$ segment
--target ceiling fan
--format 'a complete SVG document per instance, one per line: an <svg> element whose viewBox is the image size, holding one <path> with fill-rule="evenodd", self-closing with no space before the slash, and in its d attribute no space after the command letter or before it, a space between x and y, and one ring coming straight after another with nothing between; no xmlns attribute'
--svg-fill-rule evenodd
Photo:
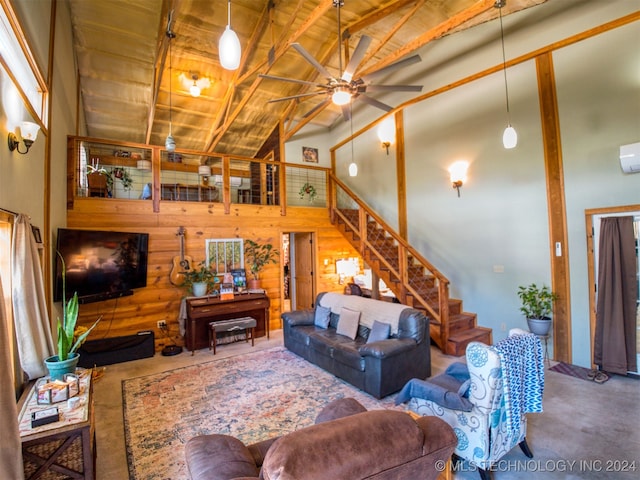
<svg viewBox="0 0 640 480"><path fill-rule="evenodd" d="M312 97L322 95L327 97L302 117L306 118L331 101L335 104L341 106L343 116L345 120L349 120L351 116L351 110L350 105L352 101L358 99L368 104L388 112L393 108L367 95L371 92L389 92L393 91L420 92L424 88L420 85L373 85L369 83L375 78L387 74L399 69L421 61L420 56L416 54L358 78L354 79L354 75L371 42L371 38L366 35L362 35L344 71L342 69L342 57L340 37L341 28L340 9L344 5L344 0L333 0L333 5L337 10L338 38L339 76L335 77L306 50L298 43L292 43L292 47L326 79L326 84L265 74L259 74L261 78L283 81L311 86L320 90L269 100L269 103Z"/></svg>

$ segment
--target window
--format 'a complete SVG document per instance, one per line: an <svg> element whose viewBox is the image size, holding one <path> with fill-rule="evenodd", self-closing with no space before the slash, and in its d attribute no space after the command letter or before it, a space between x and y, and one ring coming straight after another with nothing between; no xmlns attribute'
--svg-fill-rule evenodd
<svg viewBox="0 0 640 480"><path fill-rule="evenodd" d="M244 261L243 240L235 238L233 239L206 239L206 246L207 264L211 270L219 273L224 273L239 269L244 269Z"/></svg>

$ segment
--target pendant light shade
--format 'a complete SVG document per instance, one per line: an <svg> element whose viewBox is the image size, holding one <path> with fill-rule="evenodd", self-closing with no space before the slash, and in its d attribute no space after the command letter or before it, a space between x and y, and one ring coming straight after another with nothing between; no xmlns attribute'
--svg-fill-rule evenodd
<svg viewBox="0 0 640 480"><path fill-rule="evenodd" d="M496 0L495 7L499 9L501 40L503 63L503 69L505 88L506 107L507 115L507 126L503 134L503 145L505 149L511 149L517 147L517 133L510 121L510 114L509 97L506 67L506 59L504 43L504 33L502 17L502 7L506 5L506 0Z"/></svg>
<svg viewBox="0 0 640 480"><path fill-rule="evenodd" d="M505 149L511 149L517 146L517 141L518 139L516 130L509 124L504 131L503 136L503 145Z"/></svg>
<svg viewBox="0 0 640 480"><path fill-rule="evenodd" d="M241 52L241 48L239 39L236 33L230 28L230 9L231 1L229 0L228 3L228 23L219 41L219 57L222 67L228 70L235 70L240 66Z"/></svg>
<svg viewBox="0 0 640 480"><path fill-rule="evenodd" d="M169 134L166 138L165 145L167 152L171 153L175 151L176 147L176 142L170 132Z"/></svg>
<svg viewBox="0 0 640 480"><path fill-rule="evenodd" d="M358 172L358 168L356 163L354 162L352 162L349 166L348 168L349 174L352 178L353 177L357 176Z"/></svg>

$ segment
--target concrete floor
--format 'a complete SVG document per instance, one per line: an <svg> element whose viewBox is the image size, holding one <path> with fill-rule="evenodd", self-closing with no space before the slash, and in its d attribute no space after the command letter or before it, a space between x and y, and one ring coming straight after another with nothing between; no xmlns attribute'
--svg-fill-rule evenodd
<svg viewBox="0 0 640 480"><path fill-rule="evenodd" d="M534 454L534 459L528 459L516 448L503 458L493 475L496 480L539 478L565 480L581 478L592 479L610 479L639 478L640 467L640 380L616 376L601 385L553 372L547 372L544 400L544 414L529 415L528 442ZM153 357L104 367L104 374L94 385L97 449L97 480L129 479L125 447L122 402L122 380L156 373L181 367L282 345L282 330L271 331L271 339L257 338L254 347L244 342L221 346L215 356L207 349L196 351L194 356L187 352L167 358L157 354ZM442 372L451 362L460 360L456 357L443 355L437 348L432 347L432 369L434 375ZM479 474L461 465L454 475L455 480L479 479Z"/></svg>

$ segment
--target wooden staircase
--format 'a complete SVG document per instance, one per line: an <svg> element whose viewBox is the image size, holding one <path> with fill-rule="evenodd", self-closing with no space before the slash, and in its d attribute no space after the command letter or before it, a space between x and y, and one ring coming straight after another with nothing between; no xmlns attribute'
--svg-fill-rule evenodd
<svg viewBox="0 0 640 480"><path fill-rule="evenodd" d="M464 355L466 347L471 341L480 341L487 344L492 344L492 333L491 329L477 325L477 314L463 311L462 300L449 298L449 281L435 268L353 194L344 184L332 177L334 195L330 211L332 221L345 237L360 253L367 264L385 283L402 303L423 311L430 322L430 335L432 340L445 354L459 356Z"/></svg>

